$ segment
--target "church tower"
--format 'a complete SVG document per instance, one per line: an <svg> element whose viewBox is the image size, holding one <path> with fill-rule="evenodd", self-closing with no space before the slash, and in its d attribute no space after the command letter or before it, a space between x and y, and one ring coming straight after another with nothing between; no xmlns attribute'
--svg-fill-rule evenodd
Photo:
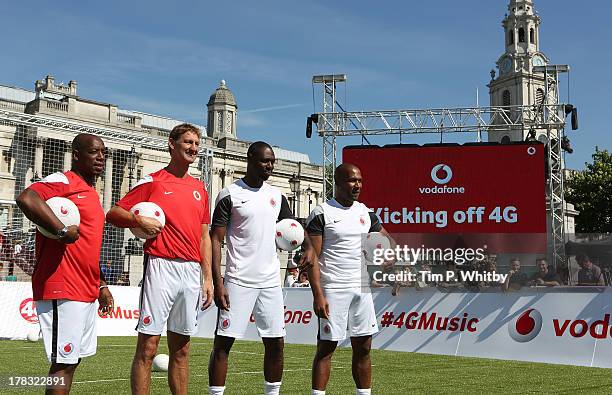
<svg viewBox="0 0 612 395"><path fill-rule="evenodd" d="M501 24L504 30L504 43L505 51L498 59L496 63L499 72L492 71L489 85L490 101L490 106L540 105L548 102L552 103L557 93L555 87L549 84L548 99L546 97L546 86L544 73L533 72L533 67L547 65L550 61L540 50L540 42L539 29L541 21L535 10L533 0L510 0L508 11ZM489 141L505 143L513 141L526 141L531 128L527 127L511 131L489 133ZM535 130L535 138L545 142L546 131L541 130ZM509 109L510 116L513 117L513 110Z"/></svg>
<svg viewBox="0 0 612 395"><path fill-rule="evenodd" d="M236 121L237 105L234 97L231 91L227 88L225 80L221 80L219 86L210 97L207 105L208 109L207 136L217 139L228 137L236 139Z"/></svg>

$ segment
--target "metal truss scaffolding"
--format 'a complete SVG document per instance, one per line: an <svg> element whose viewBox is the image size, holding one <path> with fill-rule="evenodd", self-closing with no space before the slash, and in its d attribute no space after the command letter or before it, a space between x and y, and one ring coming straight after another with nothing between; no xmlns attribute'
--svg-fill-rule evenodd
<svg viewBox="0 0 612 395"><path fill-rule="evenodd" d="M324 171L323 194L328 200L332 197L334 188L333 177L327 175L333 172L336 166L337 158L337 148L336 141L337 131L342 129L339 114L347 114L343 112L341 113L336 113L337 99L337 94L336 84L340 82L346 82L346 74L338 74L336 75L323 75L313 76L312 83L321 84L323 91L323 112L329 115L319 120L325 125L319 124L318 131L323 140L323 167Z"/></svg>
<svg viewBox="0 0 612 395"><path fill-rule="evenodd" d="M565 233L563 167L561 143L566 122L565 104L558 104L558 73L568 66L544 66L542 71L547 81L546 100L539 105L521 105L513 106L395 110L389 111L333 112L335 102L336 83L346 81L346 75L343 80L331 78L334 76L314 76L313 81L324 85L323 100L323 112L310 116L315 118L318 132L323 141L323 161L326 171L328 167L334 169L337 163L336 138L342 136L356 136L399 135L401 140L401 135L426 134L499 132L515 130L546 130L549 143L548 156L548 190L551 219L552 245L554 266L565 261L564 243ZM327 176L324 183L324 196L333 195L333 180Z"/></svg>

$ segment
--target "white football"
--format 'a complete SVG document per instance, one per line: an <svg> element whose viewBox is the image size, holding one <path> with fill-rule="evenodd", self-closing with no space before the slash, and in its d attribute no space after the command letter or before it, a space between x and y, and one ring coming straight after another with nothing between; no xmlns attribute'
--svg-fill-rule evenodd
<svg viewBox="0 0 612 395"><path fill-rule="evenodd" d="M277 248L287 251L292 251L300 247L304 239L304 230L300 223L293 219L286 218L280 221L276 224L276 235L275 237Z"/></svg>
<svg viewBox="0 0 612 395"><path fill-rule="evenodd" d="M27 341L32 342L37 342L39 339L40 329L38 328L34 329L30 329L26 337Z"/></svg>
<svg viewBox="0 0 612 395"><path fill-rule="evenodd" d="M152 202L140 202L133 206L130 211L137 215L153 218L157 220L161 223L162 227L165 226L165 215L162 209L156 204ZM143 239L150 239L155 237L158 235L150 235L146 234L141 228L130 228L130 231L137 237Z"/></svg>
<svg viewBox="0 0 612 395"><path fill-rule="evenodd" d="M65 226L78 225L80 224L80 213L75 203L68 199L63 197L52 197L46 201L47 204L58 218ZM37 225L37 227L41 234L48 238L57 239L56 235Z"/></svg>
<svg viewBox="0 0 612 395"><path fill-rule="evenodd" d="M152 364L152 370L158 372L166 372L168 371L169 361L169 355L165 354L159 354L154 357Z"/></svg>
<svg viewBox="0 0 612 395"><path fill-rule="evenodd" d="M363 254L366 260L373 263L374 255L376 250L385 250L391 248L391 244L388 238L379 232L371 232L366 235L362 240L362 248ZM378 252L376 256L382 257L383 252Z"/></svg>

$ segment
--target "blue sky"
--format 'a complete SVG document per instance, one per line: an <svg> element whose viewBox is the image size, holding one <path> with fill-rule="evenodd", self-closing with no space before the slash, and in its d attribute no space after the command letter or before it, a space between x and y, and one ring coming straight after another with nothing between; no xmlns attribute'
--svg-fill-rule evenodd
<svg viewBox="0 0 612 395"><path fill-rule="evenodd" d="M58 2L29 1L4 3L0 26L4 55L0 64L0 83L32 89L34 81L50 73L59 81L77 80L80 96L117 104L122 108L153 113L205 124L206 102L220 80L224 78L238 101L238 136L248 140L262 139L285 148L308 153L313 161L321 163L321 142L318 137L308 140L304 138L305 120L310 113L320 111L320 91L316 92L314 109L311 76L316 74L347 73L346 108L352 110L453 107L474 105L477 87L482 105L487 105L489 72L504 49L501 22L506 11L508 0L432 0L427 2L315 1L236 1L226 2L186 1L152 1ZM612 149L612 126L606 122L612 85L610 76L612 27L608 20L612 7L608 1L592 0L587 3L536 0L535 6L541 16L540 49L556 64L570 64L570 101L579 108L580 130L568 132L576 153L567 156L568 167L582 168L596 147ZM568 99L565 79L561 99ZM351 138L339 141L343 144L360 142ZM439 137L431 135L427 140L434 143ZM372 143L388 143L371 138Z"/></svg>

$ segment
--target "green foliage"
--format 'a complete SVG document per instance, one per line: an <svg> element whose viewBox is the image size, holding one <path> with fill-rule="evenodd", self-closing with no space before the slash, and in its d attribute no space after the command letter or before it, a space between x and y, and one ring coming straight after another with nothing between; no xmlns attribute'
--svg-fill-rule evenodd
<svg viewBox="0 0 612 395"><path fill-rule="evenodd" d="M566 200L574 205L579 212L576 222L576 233L608 233L612 232L612 155L606 150L601 151L596 151L593 155L593 163L586 163L586 169L570 177L567 183L567 193Z"/></svg>

